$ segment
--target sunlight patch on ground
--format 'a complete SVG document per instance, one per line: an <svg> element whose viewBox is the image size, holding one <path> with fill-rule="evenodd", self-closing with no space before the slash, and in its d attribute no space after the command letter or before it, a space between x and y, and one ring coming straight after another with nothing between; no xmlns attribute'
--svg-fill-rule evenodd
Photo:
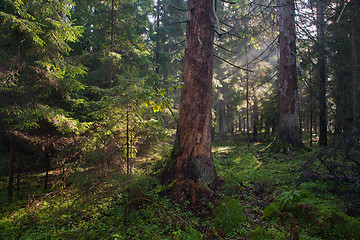
<svg viewBox="0 0 360 240"><path fill-rule="evenodd" d="M230 146L223 146L219 147L214 147L213 150L214 152L219 153L227 153L233 148Z"/></svg>
<svg viewBox="0 0 360 240"><path fill-rule="evenodd" d="M255 170L259 168L262 164L262 162L258 160L258 159L255 155L249 154L243 154L238 156L233 160L233 162L238 164L242 166L244 168L250 170Z"/></svg>

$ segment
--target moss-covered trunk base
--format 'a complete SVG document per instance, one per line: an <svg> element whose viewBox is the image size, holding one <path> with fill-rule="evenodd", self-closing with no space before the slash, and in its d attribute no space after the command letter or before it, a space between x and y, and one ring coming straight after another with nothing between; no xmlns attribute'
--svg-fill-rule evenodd
<svg viewBox="0 0 360 240"><path fill-rule="evenodd" d="M293 152L309 151L311 149L302 143L293 144L283 140L281 140L279 136L276 136L270 144L265 148L261 151L267 151L277 153L291 154Z"/></svg>

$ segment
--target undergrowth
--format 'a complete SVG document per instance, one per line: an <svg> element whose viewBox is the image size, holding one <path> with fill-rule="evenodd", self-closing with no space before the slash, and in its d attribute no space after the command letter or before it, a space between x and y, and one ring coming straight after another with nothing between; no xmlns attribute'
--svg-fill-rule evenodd
<svg viewBox="0 0 360 240"><path fill-rule="evenodd" d="M23 181L22 191L19 197L10 202L6 198L6 179L1 179L0 190L1 211L0 216L0 239L215 239L360 239L360 221L356 211L349 211L358 207L358 195L345 199L342 194L332 192L333 187L330 182L317 180L302 182L302 165L318 151L294 153L286 155L261 152L265 145L254 143L248 148L245 140L239 137L229 142L216 142L213 147L213 154L218 175L226 180L221 190L217 192L217 201L210 202L203 198L200 204L204 207L194 208L188 200L181 204L173 203L166 194L169 187L161 185L151 172L150 167L158 165L148 158L149 164L143 161L131 176L127 176L113 166L99 166L89 169L82 169L70 173L64 181L54 182L52 190L45 192L40 188L41 177L27 175L28 182ZM160 156L152 159L162 159Z"/></svg>

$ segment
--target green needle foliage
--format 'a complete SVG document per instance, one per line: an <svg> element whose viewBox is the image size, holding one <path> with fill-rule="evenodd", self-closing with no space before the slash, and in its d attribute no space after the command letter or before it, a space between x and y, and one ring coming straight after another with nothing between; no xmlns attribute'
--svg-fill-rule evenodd
<svg viewBox="0 0 360 240"><path fill-rule="evenodd" d="M69 20L71 1L2 1L2 8L0 12L1 26L1 48L2 54L0 60L2 64L0 88L2 98L0 112L4 117L3 122L8 128L20 130L28 130L41 127L41 121L52 123L59 132L83 132L86 125L81 125L78 120L72 117L71 109L64 107L73 101L75 93L85 88L76 78L82 76L86 73L86 68L70 61L67 56L71 50L69 43L78 41L82 33L82 27L73 25Z"/></svg>

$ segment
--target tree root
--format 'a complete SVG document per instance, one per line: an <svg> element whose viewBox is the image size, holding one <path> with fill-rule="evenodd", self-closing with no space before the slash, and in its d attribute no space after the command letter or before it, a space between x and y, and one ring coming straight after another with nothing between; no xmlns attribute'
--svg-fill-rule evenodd
<svg viewBox="0 0 360 240"><path fill-rule="evenodd" d="M184 201L189 201L191 205L196 205L199 203L200 199L205 197L208 198L212 198L215 196L215 192L199 183L197 183L191 180L185 180L187 179L183 180L175 181L172 186L170 190L170 197L175 201L182 204L186 202Z"/></svg>

